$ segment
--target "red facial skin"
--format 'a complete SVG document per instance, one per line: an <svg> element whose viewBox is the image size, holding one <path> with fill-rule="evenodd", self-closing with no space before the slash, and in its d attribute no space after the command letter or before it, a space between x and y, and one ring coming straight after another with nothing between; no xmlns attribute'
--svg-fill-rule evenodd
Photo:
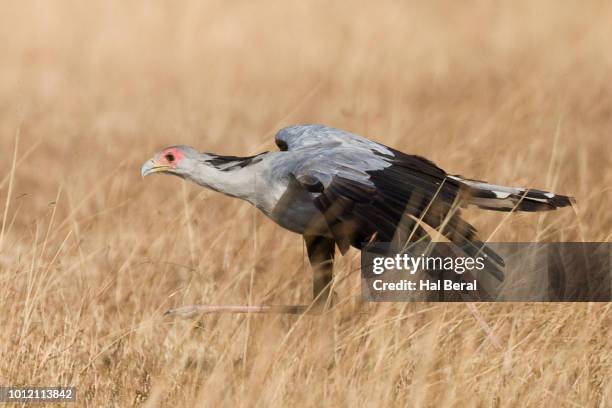
<svg viewBox="0 0 612 408"><path fill-rule="evenodd" d="M183 153L179 150L175 148L168 148L159 153L158 157L156 161L161 165L167 166L176 167L177 163L184 157Z"/></svg>

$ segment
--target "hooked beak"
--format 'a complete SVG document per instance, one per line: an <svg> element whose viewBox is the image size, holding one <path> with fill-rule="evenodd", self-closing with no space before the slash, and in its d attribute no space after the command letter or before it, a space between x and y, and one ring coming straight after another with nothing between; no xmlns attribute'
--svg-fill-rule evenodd
<svg viewBox="0 0 612 408"><path fill-rule="evenodd" d="M156 161L153 159L151 159L146 162L143 165L141 169L141 175L143 178L148 175L151 174L159 172L166 172L171 171L172 168L169 166L160 164Z"/></svg>

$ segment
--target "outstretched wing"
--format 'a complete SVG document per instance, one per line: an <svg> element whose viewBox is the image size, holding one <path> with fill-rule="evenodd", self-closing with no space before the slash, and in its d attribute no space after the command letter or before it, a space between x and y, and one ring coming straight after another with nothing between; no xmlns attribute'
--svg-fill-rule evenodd
<svg viewBox="0 0 612 408"><path fill-rule="evenodd" d="M436 229L471 256L483 252L498 264L503 266L503 260L476 238L476 229L461 218L457 202L462 185L455 179L449 178L445 172L430 161L418 156L408 155L351 133L319 125L306 125L283 129L275 138L281 149L301 152L302 160L293 167L292 176L306 190L314 194L314 204L323 215L333 236L341 251L345 252L351 244L360 249L363 244L371 241L392 242L402 246L407 242L428 237L427 231L419 225L421 221ZM501 271L497 270L496 277L502 279Z"/></svg>

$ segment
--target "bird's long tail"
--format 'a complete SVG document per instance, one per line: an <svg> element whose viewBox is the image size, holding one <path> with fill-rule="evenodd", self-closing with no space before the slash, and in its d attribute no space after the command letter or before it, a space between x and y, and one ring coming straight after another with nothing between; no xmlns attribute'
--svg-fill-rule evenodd
<svg viewBox="0 0 612 408"><path fill-rule="evenodd" d="M575 201L573 197L566 196L540 190L510 187L491 184L485 182L467 179L462 178L458 176L450 176L453 180L457 181L462 185L465 195L466 204L476 206L483 209L498 211L526 211L530 212L539 211L548 211L572 205Z"/></svg>

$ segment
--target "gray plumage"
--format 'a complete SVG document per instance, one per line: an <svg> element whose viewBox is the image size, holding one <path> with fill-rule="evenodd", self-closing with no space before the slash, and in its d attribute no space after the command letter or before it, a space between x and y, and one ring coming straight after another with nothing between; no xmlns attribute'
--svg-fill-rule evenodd
<svg viewBox="0 0 612 408"><path fill-rule="evenodd" d="M175 146L163 150L143 166L142 175L158 171L177 175L214 190L249 201L282 227L308 237L317 237L337 246L343 254L352 246L360 249L364 243L374 241L395 242L403 246L408 240L431 239L421 222L434 228L468 254L485 253L495 265L493 274L502 280L503 260L479 241L474 228L462 218L460 208L471 205L490 210L503 211L543 211L571 205L572 198L544 191L500 186L448 174L429 160L415 155L409 155L352 133L322 125L298 125L281 129L274 139L280 150L248 157L222 156L199 152L188 146Z"/></svg>

